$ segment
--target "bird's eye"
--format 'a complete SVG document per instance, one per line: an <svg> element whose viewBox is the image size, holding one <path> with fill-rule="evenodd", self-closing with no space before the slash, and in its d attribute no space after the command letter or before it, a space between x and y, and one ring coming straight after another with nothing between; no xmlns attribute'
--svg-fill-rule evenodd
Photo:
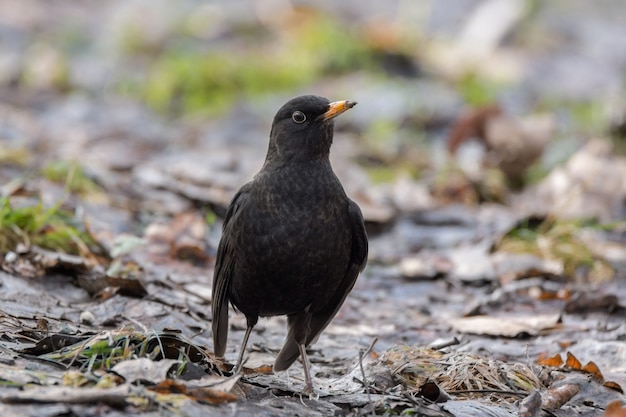
<svg viewBox="0 0 626 417"><path fill-rule="evenodd" d="M306 115L300 111L295 111L292 115L292 120L297 123L300 124L306 121Z"/></svg>

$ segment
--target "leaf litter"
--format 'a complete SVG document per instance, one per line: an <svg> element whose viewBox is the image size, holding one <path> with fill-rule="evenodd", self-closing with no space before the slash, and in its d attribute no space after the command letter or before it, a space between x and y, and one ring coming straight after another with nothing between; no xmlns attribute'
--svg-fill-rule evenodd
<svg viewBox="0 0 626 417"><path fill-rule="evenodd" d="M210 352L210 275L223 212L234 191L254 173L263 159L259 136L278 97L260 97L238 104L221 120L166 120L131 100L99 96L111 83L107 65L94 67L73 55L84 50L79 41L67 50L40 45L29 50L27 60L9 50L0 69L0 90L3 94L0 151L0 397L1 415L221 415L235 411L240 415L559 415L623 416L622 387L626 384L624 306L624 160L607 139L592 139L574 149L563 164L548 163L560 143L553 129L557 114L521 116L508 107L505 86L488 79L489 69L496 66L513 78L519 69L496 43L487 44L485 62L464 75L465 65L446 66L446 56L468 57L461 47L473 24L494 11L488 3L467 11L467 26L450 47L426 39L419 49L386 19L365 25L369 34L365 50L350 43L336 47L371 64L372 45L388 45L379 63L409 62L402 76L415 77L421 60L451 77L433 82L425 77L387 80L342 72L355 63L338 61L342 70L316 85L321 91L350 91L365 105L348 130L338 125L333 163L347 190L364 209L372 246L369 268L321 340L309 349L320 398L301 398L301 369L274 375L270 366L284 337L284 318L265 319L254 330L243 375L231 376L231 363L218 361ZM294 16L306 23L298 35L336 33L335 25L319 32L325 13L297 8L279 18L230 22L226 12L216 25L201 23L208 10L183 7L174 11L157 2L152 9L161 19L145 19L141 2L132 2L122 14L115 2L98 18L114 31L129 17L141 36L124 45L147 62L156 57L162 71L178 66L162 34L180 39L178 23L199 39L228 43L232 37L205 28L244 28L284 39ZM93 13L79 4L45 13L47 5L24 2L21 19L0 1L8 27L27 38L51 35L37 32L71 15L82 26ZM502 40L507 29L515 29L507 48L527 42L515 4L505 5L510 20L488 36ZM420 142L422 135L441 138L441 127L453 127L445 159ZM530 89L547 80L556 91L568 77L556 77L547 75L525 80ZM232 346L239 345L246 324L243 317L232 317ZM60 72L36 70L39 57ZM199 105L186 89L183 107ZM107 46L112 41L93 24L94 32ZM353 9L356 14L371 12L369 2ZM128 49L113 58L123 69ZM452 83L470 106L463 111ZM181 16L182 9L194 11L198 22ZM477 158L472 152L472 141L485 148ZM69 29L60 43L76 38ZM183 55L180 62L202 62ZM124 44L122 33L110 37ZM596 83L577 82L579 89ZM595 48L589 60L603 53Z"/></svg>

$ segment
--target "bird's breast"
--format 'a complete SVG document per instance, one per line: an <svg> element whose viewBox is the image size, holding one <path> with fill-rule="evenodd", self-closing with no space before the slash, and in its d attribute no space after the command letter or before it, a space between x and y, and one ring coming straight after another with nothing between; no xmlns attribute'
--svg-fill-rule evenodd
<svg viewBox="0 0 626 417"><path fill-rule="evenodd" d="M236 255L235 270L232 282L233 302L246 314L245 308L257 309L260 315L288 314L301 310L314 303L319 294L327 294L337 287L349 265L351 245L351 232L347 199L338 181L312 181L308 178L291 178L286 181L259 187L253 191L255 204L241 211L234 220L239 231L236 235L235 250Z"/></svg>

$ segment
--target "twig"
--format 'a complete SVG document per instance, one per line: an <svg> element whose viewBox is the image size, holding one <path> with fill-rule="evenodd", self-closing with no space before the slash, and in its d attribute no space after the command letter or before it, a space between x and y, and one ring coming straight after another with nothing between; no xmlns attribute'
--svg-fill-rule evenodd
<svg viewBox="0 0 626 417"><path fill-rule="evenodd" d="M434 344L430 345L429 347L433 350L437 351L451 346L458 345L460 344L460 340L456 337L452 337L454 338L447 340L440 342L442 343Z"/></svg>
<svg viewBox="0 0 626 417"><path fill-rule="evenodd" d="M370 344L367 349L364 350L362 354L363 357L367 355L372 352L373 349L379 338L375 337Z"/></svg>
<svg viewBox="0 0 626 417"><path fill-rule="evenodd" d="M446 392L453 394L477 393L498 394L509 395L513 395L523 397L528 395L528 393L516 391L512 391L492 389L468 389L464 390L450 390Z"/></svg>

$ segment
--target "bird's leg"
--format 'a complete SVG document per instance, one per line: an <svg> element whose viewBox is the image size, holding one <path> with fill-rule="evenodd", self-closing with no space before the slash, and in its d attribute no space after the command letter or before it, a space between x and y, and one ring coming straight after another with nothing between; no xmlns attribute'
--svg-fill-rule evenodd
<svg viewBox="0 0 626 417"><path fill-rule="evenodd" d="M234 374L238 374L242 370L243 366L243 358L248 341L251 332L253 327L249 325L248 325L246 329L246 330L240 351L236 365L234 369Z"/></svg>
<svg viewBox="0 0 626 417"><path fill-rule="evenodd" d="M298 345L299 349L304 370L305 382L306 387L303 393L309 395L309 398L313 398L316 397L316 392L312 380L310 372L310 365L309 363L305 345L301 343Z"/></svg>

